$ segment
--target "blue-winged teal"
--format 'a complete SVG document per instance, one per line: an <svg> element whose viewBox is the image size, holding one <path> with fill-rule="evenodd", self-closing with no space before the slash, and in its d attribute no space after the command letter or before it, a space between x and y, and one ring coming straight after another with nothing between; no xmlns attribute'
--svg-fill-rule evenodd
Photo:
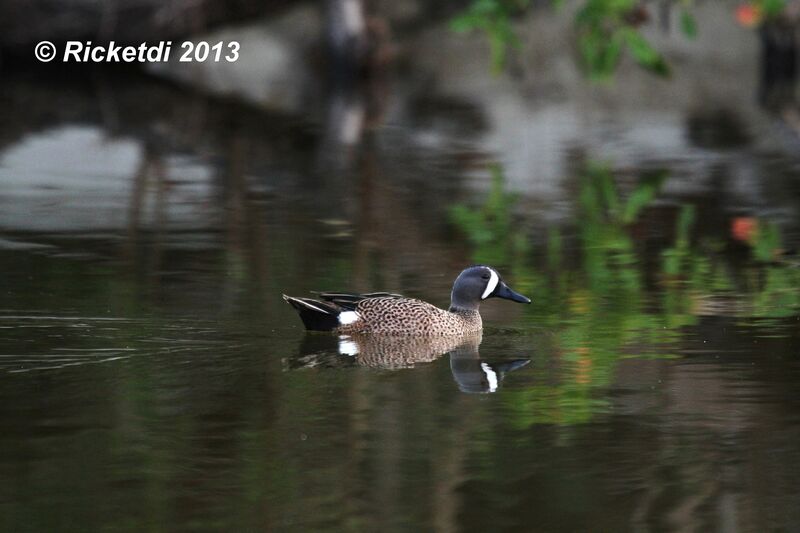
<svg viewBox="0 0 800 533"><path fill-rule="evenodd" d="M342 334L352 334L367 333L405 335L460 335L477 332L482 329L482 321L479 312L480 303L487 298L496 297L523 303L530 303L530 299L510 289L494 268L477 264L462 271L455 281L451 294L451 304L449 310L444 310L420 300L389 293L348 294L336 293L319 293L320 300L292 297L284 295L284 299L297 310L306 328L315 331L331 331Z"/></svg>

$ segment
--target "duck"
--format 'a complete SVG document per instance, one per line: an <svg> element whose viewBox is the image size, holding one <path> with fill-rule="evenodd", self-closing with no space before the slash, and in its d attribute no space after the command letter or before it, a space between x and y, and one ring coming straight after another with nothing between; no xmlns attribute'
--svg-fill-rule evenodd
<svg viewBox="0 0 800 533"><path fill-rule="evenodd" d="M332 332L341 335L370 334L434 336L465 335L482 331L482 321L479 311L480 304L488 298L499 298L527 304L532 303L529 298L512 290L504 281L496 269L486 265L473 265L463 270L456 278L451 293L451 302L447 311L421 300L387 292L378 292L359 294L328 292L317 293L318 299L282 295L284 299L297 311L306 329L310 331Z"/></svg>

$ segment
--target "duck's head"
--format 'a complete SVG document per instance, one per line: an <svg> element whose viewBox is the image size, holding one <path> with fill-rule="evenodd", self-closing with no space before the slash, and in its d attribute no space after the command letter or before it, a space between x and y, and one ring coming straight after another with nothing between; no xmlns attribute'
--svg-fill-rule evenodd
<svg viewBox="0 0 800 533"><path fill-rule="evenodd" d="M481 302L486 299L492 297L502 298L521 303L531 303L530 299L514 291L508 287L494 268L483 265L474 265L462 271L455 281L452 289L450 310L477 310Z"/></svg>

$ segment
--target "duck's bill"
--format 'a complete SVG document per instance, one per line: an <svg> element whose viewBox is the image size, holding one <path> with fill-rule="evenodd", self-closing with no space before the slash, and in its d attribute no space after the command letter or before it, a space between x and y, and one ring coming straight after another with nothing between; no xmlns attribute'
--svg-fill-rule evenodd
<svg viewBox="0 0 800 533"><path fill-rule="evenodd" d="M525 296L521 295L510 288L502 281L492 296L506 299L521 303L531 304L531 300Z"/></svg>

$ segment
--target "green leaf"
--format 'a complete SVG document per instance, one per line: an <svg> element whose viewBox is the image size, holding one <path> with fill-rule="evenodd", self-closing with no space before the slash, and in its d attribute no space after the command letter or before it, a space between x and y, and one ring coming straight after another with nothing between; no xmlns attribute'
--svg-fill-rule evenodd
<svg viewBox="0 0 800 533"><path fill-rule="evenodd" d="M685 9L681 11L680 18L680 22L681 28L683 32L688 38L693 39L697 36L697 26L696 21L692 14L687 10Z"/></svg>
<svg viewBox="0 0 800 533"><path fill-rule="evenodd" d="M676 248L685 249L689 247L690 234L695 218L695 207L689 203L682 206L676 224Z"/></svg>
<svg viewBox="0 0 800 533"><path fill-rule="evenodd" d="M667 176L666 172L661 171L647 177L643 182L639 184L629 196L625 204L622 215L622 222L626 224L630 224L634 222L642 210L649 205L659 192L663 183Z"/></svg>
<svg viewBox="0 0 800 533"><path fill-rule="evenodd" d="M642 66L660 75L668 75L669 69L665 61L659 52L655 50L642 34L633 28L626 28L623 34L629 50L636 61Z"/></svg>
<svg viewBox="0 0 800 533"><path fill-rule="evenodd" d="M459 33L465 33L480 27L479 22L473 13L467 12L452 19L449 23L449 28L453 31Z"/></svg>
<svg viewBox="0 0 800 533"><path fill-rule="evenodd" d="M493 32L489 34L490 49L490 53L492 68L494 74L499 74L502 70L505 64L507 44L498 34Z"/></svg>
<svg viewBox="0 0 800 533"><path fill-rule="evenodd" d="M601 56L601 61L599 65L601 72L605 75L609 75L614 72L619 61L622 49L622 39L619 38L618 35L614 35L605 48Z"/></svg>
<svg viewBox="0 0 800 533"><path fill-rule="evenodd" d="M760 8L765 17L769 18L777 16L781 14L787 6L787 0L762 0L758 2Z"/></svg>
<svg viewBox="0 0 800 533"><path fill-rule="evenodd" d="M660 57L658 53L644 37L641 33L636 30L628 27L623 34L626 40L628 47L636 61L645 66L653 65Z"/></svg>

